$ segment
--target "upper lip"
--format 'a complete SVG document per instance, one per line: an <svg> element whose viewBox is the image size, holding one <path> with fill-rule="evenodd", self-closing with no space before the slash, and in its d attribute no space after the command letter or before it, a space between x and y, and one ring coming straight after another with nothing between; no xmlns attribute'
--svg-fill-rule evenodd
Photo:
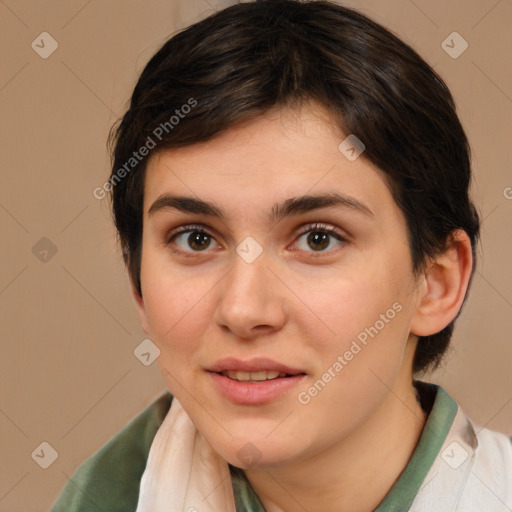
<svg viewBox="0 0 512 512"><path fill-rule="evenodd" d="M233 357L229 357L218 360L206 370L218 373L226 371L244 371L248 372L269 371L277 371L291 375L297 375L306 373L303 370L291 367L267 358L255 358L244 361Z"/></svg>

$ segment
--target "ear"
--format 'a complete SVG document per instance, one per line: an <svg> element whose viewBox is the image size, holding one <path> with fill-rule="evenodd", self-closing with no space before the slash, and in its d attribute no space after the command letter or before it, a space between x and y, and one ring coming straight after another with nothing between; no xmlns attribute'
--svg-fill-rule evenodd
<svg viewBox="0 0 512 512"><path fill-rule="evenodd" d="M128 272L131 291L131 295L134 301L140 317L141 323L144 333L149 334L149 325L147 316L145 308L144 300L142 296L139 292L129 272Z"/></svg>
<svg viewBox="0 0 512 512"><path fill-rule="evenodd" d="M466 232L462 230L454 230L450 238L446 250L434 258L426 271L420 278L418 289L418 305L411 324L411 333L420 336L429 336L439 332L455 319L462 305L469 285L473 264L471 242Z"/></svg>

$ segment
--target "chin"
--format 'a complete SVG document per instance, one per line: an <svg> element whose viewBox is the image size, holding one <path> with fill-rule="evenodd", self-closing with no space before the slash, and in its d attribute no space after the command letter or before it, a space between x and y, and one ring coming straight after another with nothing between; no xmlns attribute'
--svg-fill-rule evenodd
<svg viewBox="0 0 512 512"><path fill-rule="evenodd" d="M246 435L242 438L232 439L228 446L218 447L213 447L230 465L243 469L264 469L286 465L298 457L298 454L290 447L284 446L278 442L271 442L263 436L259 437L256 436L252 437Z"/></svg>

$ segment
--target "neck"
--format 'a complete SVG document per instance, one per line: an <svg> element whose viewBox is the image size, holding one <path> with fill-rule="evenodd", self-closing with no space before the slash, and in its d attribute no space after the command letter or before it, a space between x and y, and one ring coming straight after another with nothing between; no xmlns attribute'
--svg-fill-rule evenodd
<svg viewBox="0 0 512 512"><path fill-rule="evenodd" d="M251 469L245 471L247 478L260 499L267 512L299 512L320 510L324 512L374 510L388 493L408 462L417 445L427 418L416 398L412 377L396 384L381 406L361 428L335 445L312 457L284 467L265 469Z"/></svg>

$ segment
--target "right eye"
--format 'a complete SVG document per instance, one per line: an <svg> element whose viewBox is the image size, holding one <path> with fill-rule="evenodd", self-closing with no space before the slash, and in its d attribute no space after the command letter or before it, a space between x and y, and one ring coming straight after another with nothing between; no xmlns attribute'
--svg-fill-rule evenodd
<svg viewBox="0 0 512 512"><path fill-rule="evenodd" d="M215 239L206 229L199 225L190 225L181 227L169 234L167 244L176 246L180 252L189 253L196 253L203 252L210 248Z"/></svg>

